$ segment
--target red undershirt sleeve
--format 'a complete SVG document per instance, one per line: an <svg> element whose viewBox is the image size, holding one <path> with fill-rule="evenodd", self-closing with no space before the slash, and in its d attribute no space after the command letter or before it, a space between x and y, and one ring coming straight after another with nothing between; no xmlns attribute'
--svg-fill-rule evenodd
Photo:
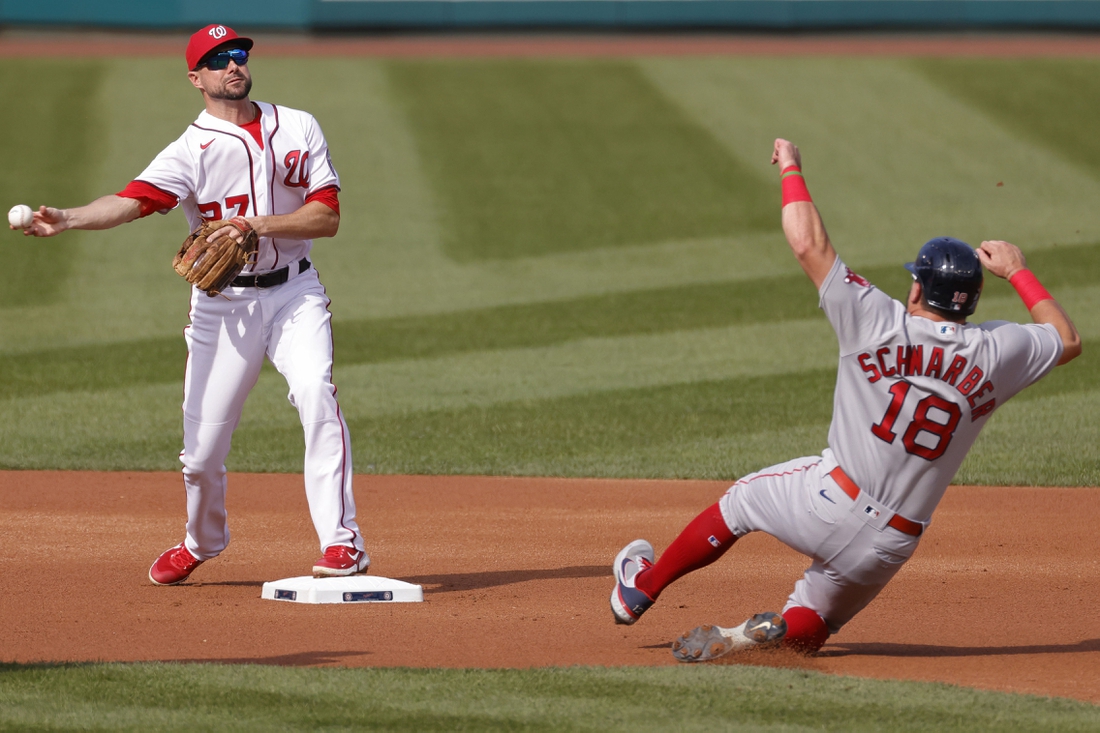
<svg viewBox="0 0 1100 733"><path fill-rule="evenodd" d="M314 201L318 201L327 206L338 214L340 213L338 195L339 189L335 186L329 186L308 194L305 201L307 203Z"/></svg>
<svg viewBox="0 0 1100 733"><path fill-rule="evenodd" d="M145 182L136 180L131 182L121 191L115 195L124 198L129 198L137 200L141 206L139 217L144 217L158 211L168 211L174 209L179 203L178 197L170 193Z"/></svg>

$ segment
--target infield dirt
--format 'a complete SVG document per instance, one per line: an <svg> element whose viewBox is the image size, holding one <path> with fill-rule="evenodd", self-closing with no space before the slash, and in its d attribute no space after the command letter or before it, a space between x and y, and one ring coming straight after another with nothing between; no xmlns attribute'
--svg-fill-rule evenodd
<svg viewBox="0 0 1100 733"><path fill-rule="evenodd" d="M687 522L726 490L722 482L367 475L357 477L356 494L374 573L423 585L425 603L318 606L261 600L264 581L307 574L319 554L299 475L232 474L228 502L233 541L221 556L203 565L183 586L155 587L147 578L148 567L160 552L182 540L185 518L182 479L175 473L0 472L0 640L0 660L17 662L159 660L287 665L518 668L565 665L674 665L669 644L681 633L702 623L736 624L757 611L779 610L806 562L767 535L745 537L720 561L677 582L637 626L615 626L608 606L613 555L629 540L646 537L661 551ZM1100 704L1100 616L1092 610L1100 593L1100 489L951 487L914 557L879 598L811 659L776 651L720 660L880 678L940 681L985 689L1068 697Z"/></svg>

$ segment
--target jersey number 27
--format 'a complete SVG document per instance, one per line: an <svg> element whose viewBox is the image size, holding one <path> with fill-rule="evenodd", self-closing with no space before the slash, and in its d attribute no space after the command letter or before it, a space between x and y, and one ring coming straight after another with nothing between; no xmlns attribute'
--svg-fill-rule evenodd
<svg viewBox="0 0 1100 733"><path fill-rule="evenodd" d="M201 218L207 221L212 221L221 220L223 216L223 210L222 206L218 201L206 203L200 203L197 207ZM238 210L231 216L245 216L249 205L250 199L249 195L245 194L237 196L230 196L225 201L225 210L228 211L234 207Z"/></svg>
<svg viewBox="0 0 1100 733"><path fill-rule="evenodd" d="M930 461L941 457L948 447L961 416L961 410L958 405L935 395L929 395L917 403L913 418L903 434L902 442L907 452ZM897 381L889 389L892 399L881 422L872 426L871 431L875 436L891 445L897 436L894 430L896 420L912 385L904 381ZM936 437L935 445L930 447L917 443L917 437L922 431ZM934 408L947 414L947 423L936 422L930 419L928 414Z"/></svg>

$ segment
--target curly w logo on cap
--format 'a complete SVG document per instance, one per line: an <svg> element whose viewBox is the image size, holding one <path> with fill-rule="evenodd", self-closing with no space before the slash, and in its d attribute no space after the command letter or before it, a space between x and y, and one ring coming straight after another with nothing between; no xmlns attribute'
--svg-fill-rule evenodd
<svg viewBox="0 0 1100 733"><path fill-rule="evenodd" d="M192 71L197 70L204 59L213 52L233 48L238 48L248 51L253 47L254 43L252 39L240 36L230 27L220 24L211 24L201 29L192 35L187 46L185 55L188 69Z"/></svg>

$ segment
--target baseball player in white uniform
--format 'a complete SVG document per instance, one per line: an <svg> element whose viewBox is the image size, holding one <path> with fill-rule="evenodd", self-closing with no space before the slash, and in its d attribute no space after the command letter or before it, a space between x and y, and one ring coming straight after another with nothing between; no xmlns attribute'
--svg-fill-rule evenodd
<svg viewBox="0 0 1100 733"><path fill-rule="evenodd" d="M924 244L915 262L906 265L915 278L905 304L895 301L849 269L837 256L803 180L799 150L787 140L775 141L772 159L783 175L782 225L794 255L819 292L821 307L837 335L840 354L828 446L821 455L800 458L745 476L687 526L655 563L653 547L643 539L629 543L615 559L611 606L616 622L633 625L675 579L718 560L742 535L762 530L812 559L811 565L797 582L781 614L761 613L732 629L714 625L698 627L672 643L674 657L683 662L707 661L739 648L780 644L811 654L871 602L912 555L940 499L990 414L1015 394L1081 352L1081 340L1069 317L1027 268L1020 249L1004 241L986 241L976 250L956 239L941 237ZM982 290L982 268L1010 281L1024 301L1035 324L990 321L978 325L966 323Z"/></svg>
<svg viewBox="0 0 1100 733"><path fill-rule="evenodd" d="M259 235L258 256L219 298L192 289L183 403L184 445L180 455L187 498L187 519L185 541L163 553L150 568L149 577L158 586L182 582L202 563L222 553L230 541L225 505L227 478L225 460L246 399L267 357L288 381L290 402L298 409L305 435L304 483L309 506L323 555L313 566L314 576L349 575L367 570L369 561L355 517L350 440L332 381L332 340L328 297L309 259L313 238L335 236L339 225L339 180L318 122L308 113L248 99L252 84L247 62L254 42L223 25L210 25L193 34L186 49L188 78L203 96L205 108L177 141L170 144L125 190L71 210L41 206L25 235L52 236L68 229L107 229L155 212L165 213L181 205L192 232L203 222L233 218ZM241 239L240 230L227 226L209 239L225 234Z"/></svg>

